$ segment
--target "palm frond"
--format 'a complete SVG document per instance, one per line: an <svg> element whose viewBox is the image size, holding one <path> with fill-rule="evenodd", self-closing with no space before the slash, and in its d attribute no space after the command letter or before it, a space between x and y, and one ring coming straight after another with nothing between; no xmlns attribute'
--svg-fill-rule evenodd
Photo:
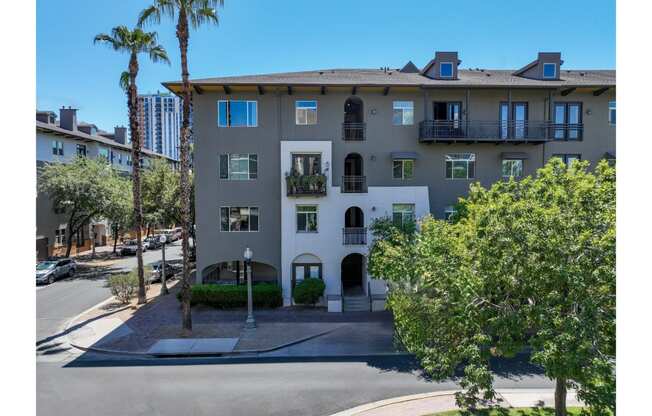
<svg viewBox="0 0 652 416"><path fill-rule="evenodd" d="M218 15L216 9L208 7L203 8L194 9L189 16L190 21L192 28L196 29L205 23L211 23L215 25L219 24Z"/></svg>
<svg viewBox="0 0 652 416"><path fill-rule="evenodd" d="M166 51L163 47L159 45L156 45L150 49L149 52L149 56L151 60L155 63L160 61L166 63L170 66L170 61Z"/></svg>
<svg viewBox="0 0 652 416"><path fill-rule="evenodd" d="M123 91L127 92L129 88L130 76L128 71L123 71L120 76L119 83L120 87Z"/></svg>
<svg viewBox="0 0 652 416"><path fill-rule="evenodd" d="M164 15L174 18L176 7L176 0L154 0L153 4L142 11L138 18L138 26L142 27L147 24L160 24L161 18Z"/></svg>
<svg viewBox="0 0 652 416"><path fill-rule="evenodd" d="M114 38L107 34L102 33L95 36L93 42L94 44L101 43L107 44L109 46L116 50L120 49L118 43Z"/></svg>

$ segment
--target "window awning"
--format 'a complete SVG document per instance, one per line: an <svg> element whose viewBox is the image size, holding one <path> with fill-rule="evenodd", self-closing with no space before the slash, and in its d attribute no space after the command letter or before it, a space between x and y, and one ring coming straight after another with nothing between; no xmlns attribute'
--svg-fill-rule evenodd
<svg viewBox="0 0 652 416"><path fill-rule="evenodd" d="M529 155L525 152L505 152L501 153L501 158L504 160L525 160L529 159Z"/></svg>
<svg viewBox="0 0 652 416"><path fill-rule="evenodd" d="M394 160L417 160L419 155L415 152L404 152L394 151L396 152L391 152L391 158Z"/></svg>

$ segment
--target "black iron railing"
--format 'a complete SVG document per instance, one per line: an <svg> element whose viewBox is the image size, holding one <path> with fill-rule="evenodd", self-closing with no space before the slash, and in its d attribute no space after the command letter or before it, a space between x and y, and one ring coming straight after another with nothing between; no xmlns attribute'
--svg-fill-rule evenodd
<svg viewBox="0 0 652 416"><path fill-rule="evenodd" d="M367 193L366 176L349 175L342 177L341 192L344 193Z"/></svg>
<svg viewBox="0 0 652 416"><path fill-rule="evenodd" d="M550 126L550 140L583 140L583 123L551 123Z"/></svg>
<svg viewBox="0 0 652 416"><path fill-rule="evenodd" d="M287 196L325 196L327 192L326 175L320 174L314 175L286 175Z"/></svg>
<svg viewBox="0 0 652 416"><path fill-rule="evenodd" d="M366 123L356 122L346 122L342 124L342 136L343 140L348 141L360 141L365 140L365 135Z"/></svg>
<svg viewBox="0 0 652 416"><path fill-rule="evenodd" d="M457 140L521 141L544 141L552 139L549 122L543 121L519 121L515 120L507 121L491 121L459 120L449 121L429 120L425 120L419 123L419 140L423 142L452 140L459 141Z"/></svg>
<svg viewBox="0 0 652 416"><path fill-rule="evenodd" d="M367 245L367 227L344 227L343 230L343 245Z"/></svg>

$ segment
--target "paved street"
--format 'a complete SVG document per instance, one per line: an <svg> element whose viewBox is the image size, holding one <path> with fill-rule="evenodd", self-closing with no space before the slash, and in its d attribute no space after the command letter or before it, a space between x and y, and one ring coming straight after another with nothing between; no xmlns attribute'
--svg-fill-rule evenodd
<svg viewBox="0 0 652 416"><path fill-rule="evenodd" d="M131 256L120 259L108 268L98 268L98 274L91 276L79 274L71 278L59 280L50 285L36 287L36 328L37 350L39 354L52 354L56 352L61 352L59 348L63 347L63 339L56 337L71 318L111 296L105 282L109 272L129 271L136 266L136 256ZM181 258L181 242L177 241L166 248L166 259L172 260ZM149 251L144 253L144 264L151 264L161 259L161 249Z"/></svg>
<svg viewBox="0 0 652 416"><path fill-rule="evenodd" d="M245 360L195 359L174 359L97 361L101 356L87 354L68 363L38 363L37 368L37 411L39 415L162 415L284 415L326 415L371 401L409 394L455 389L454 382L432 383L420 376L408 357L384 357L365 360L356 358L294 362L280 359L249 363ZM538 375L533 375L528 367L504 365L497 368L499 376L495 387L506 388L551 388L554 384Z"/></svg>

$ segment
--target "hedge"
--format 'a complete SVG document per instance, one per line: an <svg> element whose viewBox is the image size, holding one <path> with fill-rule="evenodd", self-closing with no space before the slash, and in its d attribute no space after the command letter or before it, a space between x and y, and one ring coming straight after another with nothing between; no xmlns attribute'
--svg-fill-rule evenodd
<svg viewBox="0 0 652 416"><path fill-rule="evenodd" d="M191 286L191 305L201 304L221 309L227 309L238 308L247 306L247 285L226 285L203 284ZM257 308L274 308L282 306L283 302L281 288L275 284L262 283L253 285L252 290L253 306ZM180 292L177 297L180 299Z"/></svg>
<svg viewBox="0 0 652 416"><path fill-rule="evenodd" d="M296 304L308 304L315 305L324 292L325 286L323 280L316 278L308 278L296 285L293 292L293 297Z"/></svg>

